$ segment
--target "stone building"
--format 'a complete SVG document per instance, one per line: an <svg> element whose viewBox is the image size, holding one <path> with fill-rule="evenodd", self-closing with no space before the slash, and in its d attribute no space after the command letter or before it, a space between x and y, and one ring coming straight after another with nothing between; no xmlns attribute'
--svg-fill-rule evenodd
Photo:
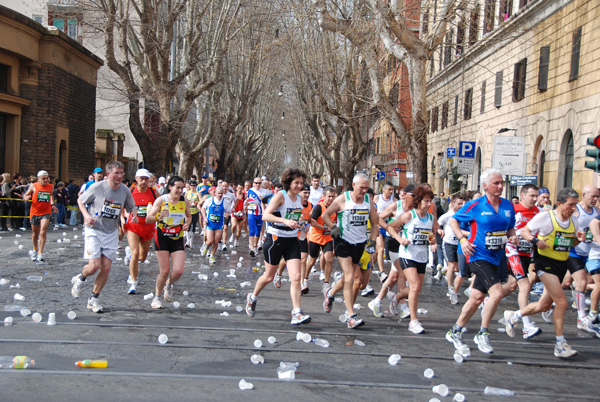
<svg viewBox="0 0 600 402"><path fill-rule="evenodd" d="M0 6L0 170L13 173L18 171L25 175L34 174L42 168L54 176L61 179L88 177L94 166L96 75L102 61L78 43L53 27L48 28L14 11Z"/></svg>
<svg viewBox="0 0 600 402"><path fill-rule="evenodd" d="M480 172L492 166L494 137L498 135L524 137L526 155L524 174L538 177L538 185L549 187L553 201L559 189L566 187L580 189L584 184L593 183L598 186L598 174L584 168L586 140L600 134L600 72L600 3L595 0L470 0L458 13L448 30L445 42L431 62L428 85L429 132L428 147L429 180L439 192L450 187L450 176L443 174L452 171L453 165L447 162L444 153L446 147L457 148L460 141L476 141L475 174L461 178L469 189L478 189ZM431 7L425 14L431 27L435 19L436 8L441 6L442 0L433 0ZM511 187L509 193L516 193L517 187Z"/></svg>

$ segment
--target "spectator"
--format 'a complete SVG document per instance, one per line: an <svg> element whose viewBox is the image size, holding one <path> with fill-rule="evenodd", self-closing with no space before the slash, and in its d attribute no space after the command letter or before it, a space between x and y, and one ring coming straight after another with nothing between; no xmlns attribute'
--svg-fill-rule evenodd
<svg viewBox="0 0 600 402"><path fill-rule="evenodd" d="M5 217L9 215L10 206L10 202L5 198L10 198L11 188L11 178L10 173L6 172L2 174L2 184L1 188L0 195L3 199L1 202L1 214L2 218L0 218L1 231L8 231L7 222L7 218Z"/></svg>
<svg viewBox="0 0 600 402"><path fill-rule="evenodd" d="M64 227L68 226L64 223L66 212L66 206L69 201L69 194L65 187L64 182L60 181L57 185L56 189L55 189L53 194L56 206L58 210L57 221L56 221L59 227Z"/></svg>
<svg viewBox="0 0 600 402"><path fill-rule="evenodd" d="M31 229L31 225L29 216L30 214L30 209L31 205L29 201L24 201L25 214L24 214L22 230L23 229L27 230ZM23 189L23 194L25 194L29 188L31 184L31 183L28 179L24 178L21 181L22 191Z"/></svg>

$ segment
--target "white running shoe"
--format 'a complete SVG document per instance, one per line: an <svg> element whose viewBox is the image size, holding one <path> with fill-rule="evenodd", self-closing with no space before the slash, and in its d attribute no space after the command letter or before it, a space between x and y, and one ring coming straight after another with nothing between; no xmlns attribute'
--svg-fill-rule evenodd
<svg viewBox="0 0 600 402"><path fill-rule="evenodd" d="M151 302L151 307L154 309L161 309L163 306L159 296L155 296L157 297L154 297L152 303Z"/></svg>
<svg viewBox="0 0 600 402"><path fill-rule="evenodd" d="M545 322L549 323L553 323L553 308L552 308L549 310L541 313L541 315Z"/></svg>
<svg viewBox="0 0 600 402"><path fill-rule="evenodd" d="M361 291L361 295L362 297L366 297L374 294L374 289L372 288L370 284L366 284L368 285Z"/></svg>
<svg viewBox="0 0 600 402"><path fill-rule="evenodd" d="M308 315L304 315L301 310L297 310L299 311L294 311L292 312L291 325L297 325L306 323L310 323L311 319L312 318Z"/></svg>
<svg viewBox="0 0 600 402"><path fill-rule="evenodd" d="M424 332L424 329L419 321L420 320L411 320L409 324L408 330L414 334L420 334Z"/></svg>
<svg viewBox="0 0 600 402"><path fill-rule="evenodd" d="M200 254L203 258L206 254L208 250L205 244L201 247Z"/></svg>
<svg viewBox="0 0 600 402"><path fill-rule="evenodd" d="M567 343L566 341L561 341L563 342L557 342L554 349L554 354L556 357L563 358L567 358L573 356L577 354L577 351L572 349Z"/></svg>
<svg viewBox="0 0 600 402"><path fill-rule="evenodd" d="M319 280L322 281L324 281L325 277L325 272L323 271L321 271L319 276Z"/></svg>
<svg viewBox="0 0 600 402"><path fill-rule="evenodd" d="M216 264L216 260L215 256L209 256L209 264L212 265Z"/></svg>
<svg viewBox="0 0 600 402"><path fill-rule="evenodd" d="M383 312L381 310L381 302L377 299L373 299L368 303L368 307L373 313L375 317L381 318L384 316Z"/></svg>
<svg viewBox="0 0 600 402"><path fill-rule="evenodd" d="M524 326L522 331L523 335L523 339L529 339L543 332L542 331L539 327L538 327L532 324L528 325L530 326Z"/></svg>
<svg viewBox="0 0 600 402"><path fill-rule="evenodd" d="M400 320L406 319L407 318L411 316L410 311L407 306L407 308L402 309L400 313Z"/></svg>
<svg viewBox="0 0 600 402"><path fill-rule="evenodd" d="M173 285L171 284L165 284L163 291L164 295L163 296L165 301L167 302L171 302L173 301L172 297L173 293Z"/></svg>
<svg viewBox="0 0 600 402"><path fill-rule="evenodd" d="M274 278L273 283L276 288L280 288L281 287L282 279L281 275L280 275L276 273L275 274Z"/></svg>
<svg viewBox="0 0 600 402"><path fill-rule="evenodd" d="M84 283L85 282L81 280L80 274L78 274L71 279L71 283L73 284L72 289L72 296L79 299Z"/></svg>
<svg viewBox="0 0 600 402"><path fill-rule="evenodd" d="M597 325L593 324L591 318L588 316L586 316L581 319L577 319L577 328L596 335L599 339L600 337L600 329Z"/></svg>
<svg viewBox="0 0 600 402"><path fill-rule="evenodd" d="M389 303L389 309L390 313L394 315L398 315L400 313L399 308L399 302L395 296L397 295L394 292L388 291L387 296Z"/></svg>
<svg viewBox="0 0 600 402"><path fill-rule="evenodd" d="M88 299L87 308L92 310L95 313L102 313L103 311L103 309L99 302L98 298L94 297L91 297Z"/></svg>
<svg viewBox="0 0 600 402"><path fill-rule="evenodd" d="M37 259L37 251L35 250L30 250L29 253L31 260L32 261L36 261Z"/></svg>
<svg viewBox="0 0 600 402"><path fill-rule="evenodd" d="M458 300L458 294L453 291L451 291L450 296L450 301L452 305L457 305L459 303Z"/></svg>
<svg viewBox="0 0 600 402"><path fill-rule="evenodd" d="M137 289L138 281L133 281L130 283L130 287L128 291L128 294L136 294L137 292L136 287Z"/></svg>
<svg viewBox="0 0 600 402"><path fill-rule="evenodd" d="M474 341L477 345L480 351L484 353L489 354L493 353L493 348L490 342L489 337L489 332L486 332L482 333L475 334Z"/></svg>
<svg viewBox="0 0 600 402"><path fill-rule="evenodd" d="M234 235L232 234L229 239L228 241L229 243L233 243L234 241Z"/></svg>

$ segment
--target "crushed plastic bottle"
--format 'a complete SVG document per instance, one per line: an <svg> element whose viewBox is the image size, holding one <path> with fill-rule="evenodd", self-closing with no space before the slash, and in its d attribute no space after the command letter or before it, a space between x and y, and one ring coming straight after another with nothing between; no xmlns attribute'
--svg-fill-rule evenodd
<svg viewBox="0 0 600 402"><path fill-rule="evenodd" d="M486 386L484 390L484 394L487 395L501 396L508 397L512 397L514 396L514 392L512 390L494 387Z"/></svg>
<svg viewBox="0 0 600 402"><path fill-rule="evenodd" d="M310 334L301 332L302 331L298 331L296 335L296 340L299 341L303 341L306 343L310 343L312 338Z"/></svg>
<svg viewBox="0 0 600 402"><path fill-rule="evenodd" d="M297 368L299 364L296 362L297 363L287 362L280 362L280 366L277 369L278 377L279 379L290 380L294 380L295 378L295 373Z"/></svg>
<svg viewBox="0 0 600 402"><path fill-rule="evenodd" d="M254 387L252 383L249 383L247 382L243 379L242 378L239 382L239 386L240 390L252 390Z"/></svg>
<svg viewBox="0 0 600 402"><path fill-rule="evenodd" d="M0 356L0 369L26 369L30 367L35 365L35 360L31 359L26 356Z"/></svg>
<svg viewBox="0 0 600 402"><path fill-rule="evenodd" d="M87 368L106 368L107 366L107 360L103 359L98 360L86 359L84 360L78 361L74 364L78 367Z"/></svg>
<svg viewBox="0 0 600 402"><path fill-rule="evenodd" d="M329 343L327 340L320 338L314 338L313 341L316 345L324 348L328 348L329 347Z"/></svg>
<svg viewBox="0 0 600 402"><path fill-rule="evenodd" d="M417 311L418 314L423 315L427 315L428 313L429 312L425 309L421 308L420 307Z"/></svg>
<svg viewBox="0 0 600 402"><path fill-rule="evenodd" d="M199 274L198 277L199 280L208 280L208 276L205 274Z"/></svg>
<svg viewBox="0 0 600 402"><path fill-rule="evenodd" d="M365 346L365 343L357 339L355 339L354 342L354 344L358 346L363 347Z"/></svg>
<svg viewBox="0 0 600 402"><path fill-rule="evenodd" d="M44 279L43 278L42 276L28 276L27 279L29 281L36 282L40 282Z"/></svg>

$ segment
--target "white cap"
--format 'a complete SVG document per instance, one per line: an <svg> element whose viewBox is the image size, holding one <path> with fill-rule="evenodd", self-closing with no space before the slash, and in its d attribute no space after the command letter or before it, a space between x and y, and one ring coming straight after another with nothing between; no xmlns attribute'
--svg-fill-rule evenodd
<svg viewBox="0 0 600 402"><path fill-rule="evenodd" d="M266 176L262 176L261 180L265 181L266 179L267 181L267 177Z"/></svg>
<svg viewBox="0 0 600 402"><path fill-rule="evenodd" d="M150 178L151 176L150 172L146 169L142 168L142 169L137 170L135 174L135 177L146 177Z"/></svg>
<svg viewBox="0 0 600 402"><path fill-rule="evenodd" d="M166 181L165 177L161 177L158 179L158 183L161 184L165 184L166 182Z"/></svg>
<svg viewBox="0 0 600 402"><path fill-rule="evenodd" d="M48 176L49 176L47 171L43 170L41 170L37 173L37 177Z"/></svg>

